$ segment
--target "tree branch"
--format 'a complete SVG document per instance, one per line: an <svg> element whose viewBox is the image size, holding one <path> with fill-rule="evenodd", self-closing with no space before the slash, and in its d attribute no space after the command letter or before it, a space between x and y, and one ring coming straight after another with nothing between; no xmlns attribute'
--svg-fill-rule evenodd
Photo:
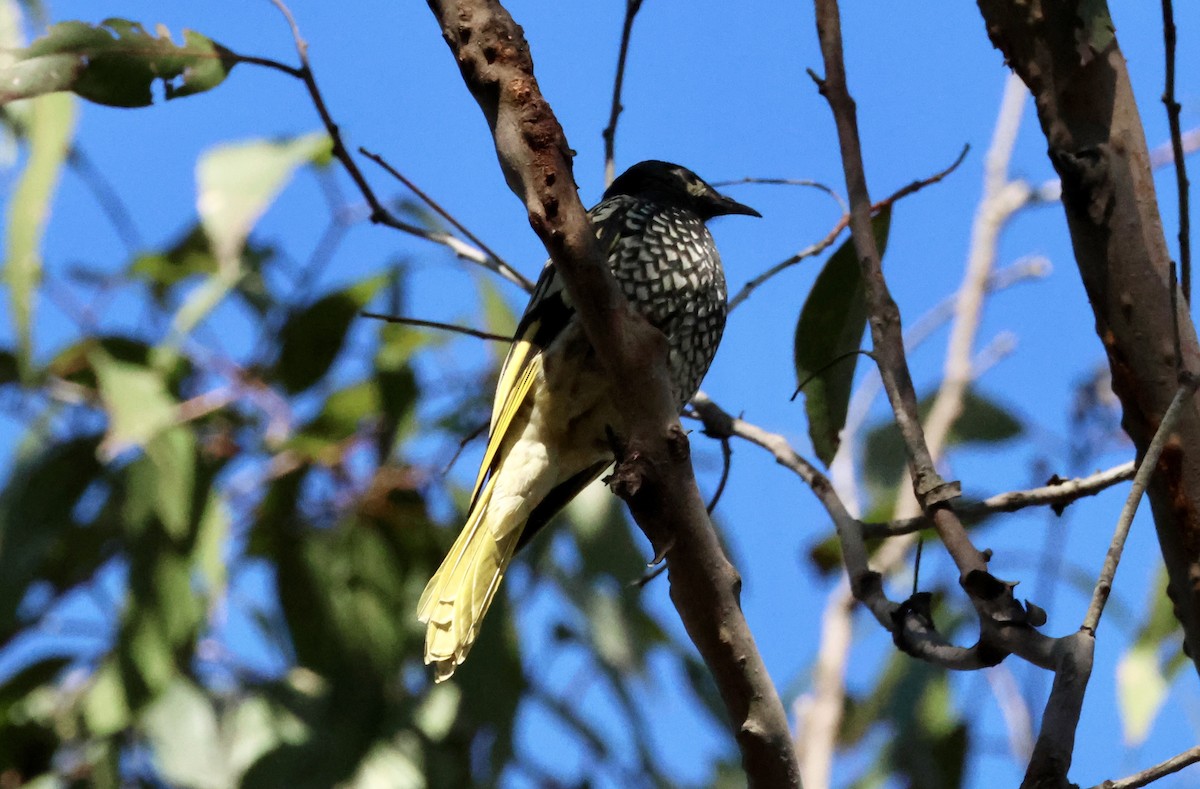
<svg viewBox="0 0 1200 789"><path fill-rule="evenodd" d="M1144 455L1177 389L1176 369L1200 370L1200 345L1185 302L1172 308L1170 261L1159 212L1144 133L1121 48L1110 28L1106 3L1093 3L1087 11L1103 34L1081 42L1075 6L1043 4L1038 9L1001 0L977 0L988 35L1033 94L1050 159L1062 181L1061 198L1080 274L1095 316L1096 331L1107 353L1114 391L1123 405L1123 427L1133 440L1139 457ZM1200 569L1200 462L1194 450L1200 445L1200 404L1190 399L1178 425L1178 440L1167 446L1148 489L1176 616L1183 625L1188 653L1200 671L1200 587L1193 582ZM1183 359L1176 359L1170 345L1178 324Z"/></svg>
<svg viewBox="0 0 1200 789"><path fill-rule="evenodd" d="M611 105L609 121L602 133L605 155L605 184L610 186L615 177L615 139L619 117L623 110L621 99L627 56L634 20L641 7L643 0L626 0L626 7L623 24Z"/></svg>
<svg viewBox="0 0 1200 789"><path fill-rule="evenodd" d="M964 521L971 522L999 512L1013 512L1030 507L1050 505L1059 511L1080 498L1095 495L1112 486L1133 478L1135 467L1133 460L1087 477L1068 480L1033 489L1001 493L979 502L956 505L955 509ZM933 526L924 515L882 523L863 523L864 536L869 539L879 539L907 534Z"/></svg>
<svg viewBox="0 0 1200 789"><path fill-rule="evenodd" d="M1175 97L1176 37L1172 0L1162 0L1165 64L1165 84L1162 100L1166 109L1170 133L1177 187L1179 228L1178 233L1182 290L1186 301L1190 303L1191 281L1189 185L1183 153L1183 142L1180 121L1181 106Z"/></svg>
<svg viewBox="0 0 1200 789"><path fill-rule="evenodd" d="M833 244L850 223L850 213L844 213L822 240L806 247L795 254L768 269L762 274L747 282L740 291L729 300L728 310L731 311L745 301L753 292L779 273L807 258L820 253ZM928 186L939 182L955 170L961 164L969 150L969 146L965 146L951 165L929 177L911 182L871 207L871 215L891 206L900 199L915 193ZM843 204L842 198L830 188L815 182L804 182L820 188L835 197L839 204ZM766 183L783 183L783 179L744 179L733 183L761 182Z"/></svg>
<svg viewBox="0 0 1200 789"><path fill-rule="evenodd" d="M1139 789L1168 775L1172 774L1200 761L1200 746L1196 746L1190 749L1148 769L1118 780L1106 780L1090 789Z"/></svg>
<svg viewBox="0 0 1200 789"><path fill-rule="evenodd" d="M446 246L459 258L482 266L498 274L528 292L532 292L532 283L494 255L472 246L449 234L430 230L402 221L384 207L346 147L339 128L332 116L317 83L308 56L308 46L290 9L283 0L269 0L283 16L289 27L301 65L297 68L266 58L236 55L237 60L277 70L303 82L320 119L332 142L332 154L344 168L370 209L369 220L414 236Z"/></svg>
<svg viewBox="0 0 1200 789"><path fill-rule="evenodd" d="M399 324L436 329L492 341L507 342L512 342L513 337L493 333L458 325L403 316L388 315L366 311L361 311L359 316Z"/></svg>
<svg viewBox="0 0 1200 789"><path fill-rule="evenodd" d="M799 787L799 774L785 714L739 606L740 579L719 545L692 473L689 447L668 387L665 337L628 306L597 246L595 234L577 194L571 168L569 148L558 123L537 86L527 42L507 11L496 0L429 0L467 85L492 128L500 163L510 187L524 202L531 222L557 268L587 336L610 377L622 438L613 487L623 496L657 554L666 556L672 601L715 680L731 720L751 787ZM615 397L616 392L638 393L638 397Z"/></svg>
<svg viewBox="0 0 1200 789"><path fill-rule="evenodd" d="M1100 574L1094 589L1090 605L1081 628L1094 634L1111 591L1112 585L1132 522L1151 477L1158 468L1159 460L1178 423L1184 412L1184 408L1200 386L1200 377L1184 373L1174 398L1140 462L1129 493L1123 507Z"/></svg>

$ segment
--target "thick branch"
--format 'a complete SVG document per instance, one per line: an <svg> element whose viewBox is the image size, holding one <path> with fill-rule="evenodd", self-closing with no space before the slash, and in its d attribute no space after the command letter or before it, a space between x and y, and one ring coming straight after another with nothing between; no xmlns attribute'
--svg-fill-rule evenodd
<svg viewBox="0 0 1200 789"><path fill-rule="evenodd" d="M1087 30L1102 32L1080 42L1079 4L1016 4L1001 0L978 0L989 36L1033 94L1051 160L1062 180L1062 200L1079 270L1095 316L1096 331L1108 355L1114 390L1123 406L1123 426L1134 441L1139 458L1144 455L1177 389L1177 369L1200 369L1200 346L1184 299L1173 309L1170 262L1152 179L1149 156L1126 65L1115 35L1105 29L1108 12L1103 3L1089 5ZM1190 400L1173 438L1162 455L1148 491L1176 615L1183 625L1188 654L1200 661L1200 477L1200 403ZM1178 324L1182 359L1173 350Z"/></svg>
<svg viewBox="0 0 1200 789"><path fill-rule="evenodd" d="M626 496L636 521L650 539L657 555L666 555L673 601L689 634L712 673L728 711L751 787L799 787L799 773L783 709L739 606L740 578L720 547L693 476L687 438L680 425L667 380L665 337L630 309L598 249L594 233L576 192L567 142L534 77L529 50L519 27L496 0L429 0L466 83L491 126L500 163L511 189L523 200L533 226L558 269L588 337L609 374L613 392L638 393L638 397L614 397L613 405L619 414L623 457L617 467L615 487Z"/></svg>

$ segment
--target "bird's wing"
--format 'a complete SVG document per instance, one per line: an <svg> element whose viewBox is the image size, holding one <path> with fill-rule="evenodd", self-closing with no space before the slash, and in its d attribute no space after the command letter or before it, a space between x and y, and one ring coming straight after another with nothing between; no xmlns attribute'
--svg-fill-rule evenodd
<svg viewBox="0 0 1200 789"><path fill-rule="evenodd" d="M473 509L488 477L494 470L512 422L527 397L541 367L541 353L574 320L575 311L552 262L547 261L532 293L530 301L514 334L514 339L500 372L493 407L488 442L473 491L471 505ZM624 234L623 222L598 222L596 226L599 246L606 259ZM594 219L598 215L606 207L603 203L592 211Z"/></svg>

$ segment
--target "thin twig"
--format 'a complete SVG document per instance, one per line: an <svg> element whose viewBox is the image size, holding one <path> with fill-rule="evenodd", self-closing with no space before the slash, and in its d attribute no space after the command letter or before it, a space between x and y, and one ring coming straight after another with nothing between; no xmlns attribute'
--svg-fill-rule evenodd
<svg viewBox="0 0 1200 789"><path fill-rule="evenodd" d="M1111 590L1126 540L1141 499L1157 466L1161 453L1183 413L1186 404L1200 386L1200 378L1183 372L1178 389L1144 455L1141 460L1130 491L1121 513L1101 571L1097 580L1091 601L1081 629L1094 634Z"/></svg>
<svg viewBox="0 0 1200 789"><path fill-rule="evenodd" d="M836 201L843 214L849 214L849 206L845 199L836 190L824 183L810 179L776 178L744 177L744 178L713 182L712 186L720 188L731 186L753 184L798 186L815 188L826 193Z"/></svg>
<svg viewBox="0 0 1200 789"><path fill-rule="evenodd" d="M236 55L239 60L278 70L302 81L332 142L332 154L341 164L370 208L369 219L373 224L380 224L448 247L460 258L484 266L530 292L532 287L528 280L491 255L466 243L447 233L438 233L400 220L384 207L346 147L338 126L334 121L316 81L308 56L308 46L301 34L293 14L283 0L269 0L284 17L290 29L301 65L298 69L269 59Z"/></svg>
<svg viewBox="0 0 1200 789"><path fill-rule="evenodd" d="M730 472L732 452L730 442L728 437L722 437L720 440L722 452L723 464L722 473L717 487L710 501L707 506L707 512L711 515L719 501L725 489Z"/></svg>
<svg viewBox="0 0 1200 789"><path fill-rule="evenodd" d="M363 317L381 320L392 323L437 329L474 337L481 339L502 342L512 342L512 337L493 333L458 325L402 316L387 315L366 311L361 311L359 316Z"/></svg>
<svg viewBox="0 0 1200 789"><path fill-rule="evenodd" d="M837 130L848 195L852 207L850 225L856 255L862 267L873 347L879 371L904 443L912 474L913 490L923 510L936 518L939 534L964 579L973 573L987 573L987 564L983 556L972 544L951 510L941 505L957 496L960 491L956 483L943 480L936 468L923 432L916 393L904 352L900 313L883 276L880 255L871 227L871 203L863 162L855 105L848 88L843 52L840 11L836 0L814 0L818 35L826 73L823 78L809 72L831 109ZM982 603L972 595L973 602Z"/></svg>
<svg viewBox="0 0 1200 789"><path fill-rule="evenodd" d="M484 242L467 228L455 217L431 197L379 155L372 152L363 147L359 147L359 152L376 163L387 172L402 183L423 202L489 256L497 272L529 292L533 290L533 283L517 271Z"/></svg>
<svg viewBox="0 0 1200 789"><path fill-rule="evenodd" d="M844 230L850 225L850 214L847 212L838 220L825 237L768 269L758 276L746 283L729 301L728 311L732 311L749 297L753 292L779 273L807 258L819 254L833 244ZM928 186L939 182L949 175L961 164L969 150L968 144L950 166L927 178L911 182L870 208L872 215L884 209L892 206L895 202ZM831 191L840 202L842 198Z"/></svg>
<svg viewBox="0 0 1200 789"><path fill-rule="evenodd" d="M602 132L605 151L605 185L610 185L615 177L615 142L618 120L623 108L621 101L626 61L634 20L644 0L626 0L626 8L623 25L608 125Z"/></svg>
<svg viewBox="0 0 1200 789"><path fill-rule="evenodd" d="M1200 761L1200 746L1196 746L1152 767L1121 779L1104 781L1090 789L1138 789Z"/></svg>
<svg viewBox="0 0 1200 789"><path fill-rule="evenodd" d="M1172 0L1162 0L1163 27L1165 58L1165 85L1162 100L1165 106L1169 125L1175 170L1178 199L1179 229L1178 233L1182 291L1186 301L1190 304L1191 276L1189 198L1189 184L1183 152L1183 142L1180 121L1181 106L1175 97L1176 29L1174 21Z"/></svg>
<svg viewBox="0 0 1200 789"><path fill-rule="evenodd" d="M462 454L468 444L469 444L485 432L489 426L489 422L482 422L469 433L460 440L456 449L450 459L442 469L441 476L446 477L454 465Z"/></svg>
<svg viewBox="0 0 1200 789"><path fill-rule="evenodd" d="M1086 477L1067 480L1037 488L998 494L979 502L966 503L956 506L956 510L963 521L974 522L990 515L1002 512L1013 512L1036 506L1050 506L1059 511L1078 499L1095 495L1115 485L1133 478L1136 464L1130 461ZM882 523L869 522L863 524L864 536L869 539L879 539L907 534L933 526L924 515Z"/></svg>
<svg viewBox="0 0 1200 789"><path fill-rule="evenodd" d="M92 161L78 145L71 147L68 155L67 162L90 190L97 203L110 222L131 257L139 252L143 246L141 237L128 206L105 175Z"/></svg>
<svg viewBox="0 0 1200 789"><path fill-rule="evenodd" d="M665 562L661 562L635 581L630 582L630 586L638 588L643 588L651 582L662 575L669 568Z"/></svg>

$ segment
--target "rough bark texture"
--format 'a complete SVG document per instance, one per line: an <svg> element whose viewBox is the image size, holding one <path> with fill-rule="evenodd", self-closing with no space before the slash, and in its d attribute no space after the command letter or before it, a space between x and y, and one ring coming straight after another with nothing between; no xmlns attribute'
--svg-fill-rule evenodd
<svg viewBox="0 0 1200 789"><path fill-rule="evenodd" d="M1049 156L1063 183L1062 197L1078 267L1096 318L1096 330L1108 356L1114 389L1123 406L1123 424L1141 457L1177 389L1175 326L1178 320L1183 369L1197 370L1200 353L1195 330L1182 299L1173 317L1169 255L1161 223L1144 134L1123 56L1102 3L978 0L991 40L1033 93ZM1149 492L1160 545L1169 575L1169 593L1185 632L1185 649L1195 662L1200 654L1200 406L1194 399L1160 461Z"/></svg>
<svg viewBox="0 0 1200 789"><path fill-rule="evenodd" d="M620 458L613 487L628 501L634 517L668 567L671 597L687 630L712 673L728 711L751 787L800 787L799 770L783 708L739 606L740 577L721 550L694 479L686 434L680 427L667 376L665 337L630 309L597 249L592 227L577 195L564 133L539 91L523 32L496 0L430 0L429 4L460 67L464 79L491 126L499 159L510 188L525 202L530 221L557 266L586 331L617 392L637 394L615 400L624 424L618 425Z"/></svg>

